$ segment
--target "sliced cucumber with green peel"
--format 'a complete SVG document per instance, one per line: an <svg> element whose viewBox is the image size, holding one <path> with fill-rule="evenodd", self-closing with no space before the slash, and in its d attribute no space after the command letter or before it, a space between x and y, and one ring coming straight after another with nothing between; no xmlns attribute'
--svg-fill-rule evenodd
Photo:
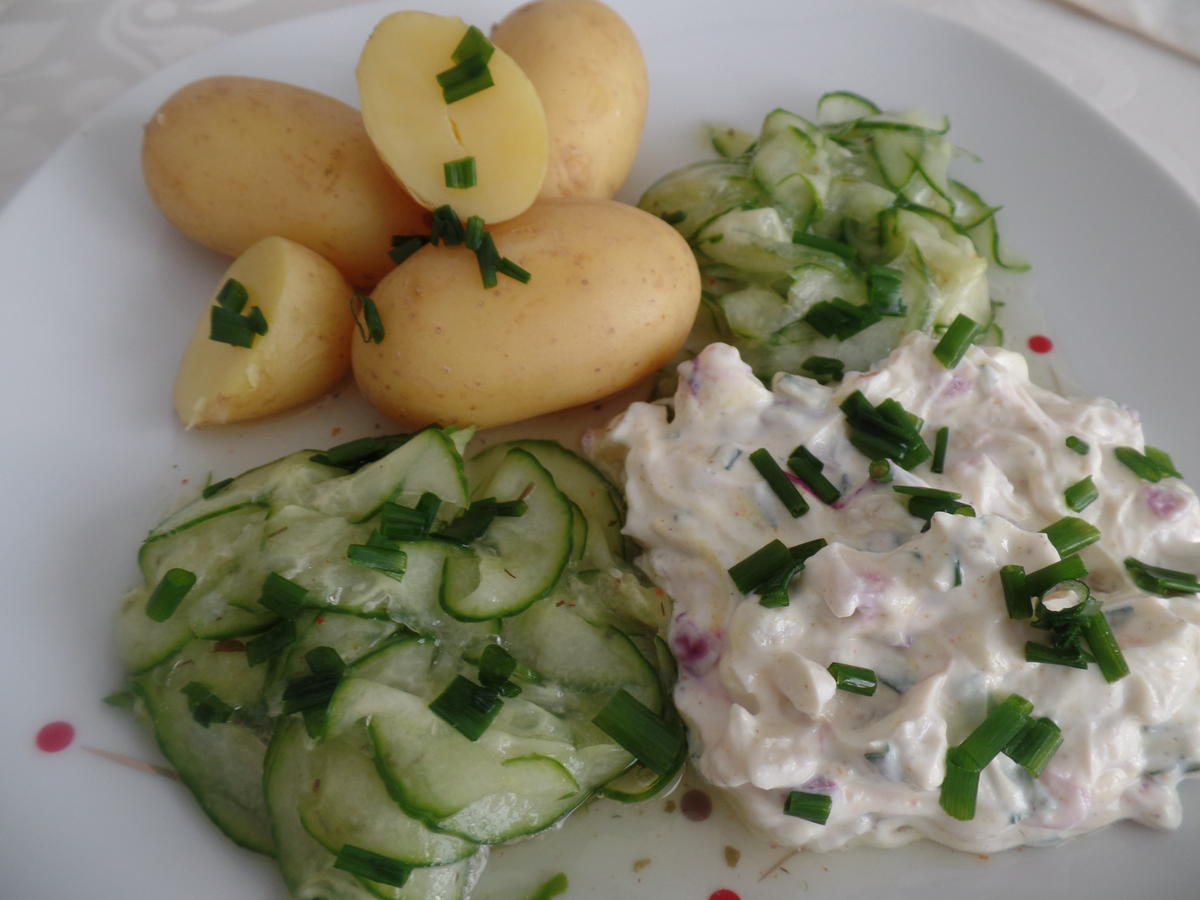
<svg viewBox="0 0 1200 900"><path fill-rule="evenodd" d="M446 558L441 589L441 606L454 617L464 621L478 621L516 615L551 592L568 561L571 548L571 504L557 487L551 474L527 451L514 447L506 455L480 493L501 501L524 498L527 512L518 517L497 517L467 556L451 555Z"/></svg>

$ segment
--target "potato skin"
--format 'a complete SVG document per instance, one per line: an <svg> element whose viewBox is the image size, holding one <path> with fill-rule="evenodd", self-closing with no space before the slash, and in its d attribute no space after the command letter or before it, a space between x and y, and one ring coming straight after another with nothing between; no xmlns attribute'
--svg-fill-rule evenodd
<svg viewBox="0 0 1200 900"><path fill-rule="evenodd" d="M513 11L492 29L491 39L520 65L541 96L550 133L550 160L540 198L611 198L625 181L634 162L643 131L648 101L647 73L641 49L631 29L617 13L597 0L536 0Z"/></svg>
<svg viewBox="0 0 1200 900"><path fill-rule="evenodd" d="M334 263L353 285L372 287L392 266L387 255L392 235L426 231L424 212L388 174L367 137L357 110L329 96L284 83L255 78L224 76L193 82L172 95L145 125L142 153L143 175L152 198L165 217L196 242L228 256L237 256L263 237L279 235L301 243Z"/></svg>
<svg viewBox="0 0 1200 900"><path fill-rule="evenodd" d="M533 278L526 285L500 275L498 287L483 289L475 256L463 247L426 246L388 275L372 292L387 334L381 344L353 343L353 368L359 388L380 411L412 428L432 423L490 426L516 421L599 399L635 382L666 363L682 343L693 323L700 296L699 273L688 245L668 224L635 208L612 201L556 200L540 202L522 215L491 230L500 253L527 269Z"/></svg>
<svg viewBox="0 0 1200 900"><path fill-rule="evenodd" d="M355 326L350 308L351 288L333 265L301 244L279 237L268 237L252 245L226 271L196 324L176 377L174 401L177 414L186 428L228 424L271 415L322 397L350 372L350 339ZM267 334L256 337L251 348L236 347L209 339L211 310L218 291L230 277L242 283L250 296L245 311L259 305L268 323Z"/></svg>

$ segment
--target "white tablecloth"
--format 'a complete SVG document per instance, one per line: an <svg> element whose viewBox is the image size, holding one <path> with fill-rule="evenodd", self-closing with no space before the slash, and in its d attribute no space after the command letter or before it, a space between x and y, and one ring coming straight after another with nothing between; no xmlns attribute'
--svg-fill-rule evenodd
<svg viewBox="0 0 1200 900"><path fill-rule="evenodd" d="M0 0L0 202L1 206L72 131L99 108L146 75L227 36L297 16L345 5L348 0ZM1053 0L891 0L953 19L995 39L1054 76L1115 123L1150 153L1187 191L1200 200L1200 65L1083 15ZM435 10L446 0L432 0L424 5ZM1109 8L1118 0L1104 0Z"/></svg>

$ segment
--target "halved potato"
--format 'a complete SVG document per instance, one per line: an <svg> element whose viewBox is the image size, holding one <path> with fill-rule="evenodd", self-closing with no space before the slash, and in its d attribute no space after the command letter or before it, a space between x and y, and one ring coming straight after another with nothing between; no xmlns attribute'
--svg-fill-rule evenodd
<svg viewBox="0 0 1200 900"><path fill-rule="evenodd" d="M378 24L365 45L358 64L357 75L364 125L381 159L417 202L430 209L449 203L462 219L476 214L489 223L512 219L531 205L541 189L546 173L549 148L547 125L541 102L531 82L507 54L497 48L487 63L494 85L448 105L436 75L456 65L451 56L469 28L461 19L407 10L389 16ZM443 164L468 157L475 158L476 186L466 188L447 188Z"/></svg>
<svg viewBox="0 0 1200 900"><path fill-rule="evenodd" d="M280 237L267 237L252 245L229 267L202 314L183 357L176 380L174 398L176 412L186 427L226 424L270 415L315 399L332 389L348 372L354 319L350 309L351 289L335 266L299 243ZM244 312L259 307L269 327L246 348L210 339L212 309L222 288L231 278L243 285L249 296Z"/></svg>

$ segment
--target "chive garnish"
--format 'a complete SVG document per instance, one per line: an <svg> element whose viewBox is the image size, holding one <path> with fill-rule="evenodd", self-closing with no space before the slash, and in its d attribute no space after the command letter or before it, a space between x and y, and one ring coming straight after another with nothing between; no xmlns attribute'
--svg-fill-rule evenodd
<svg viewBox="0 0 1200 900"><path fill-rule="evenodd" d="M242 312L249 298L248 291L242 283L233 278L226 280L218 291L215 299L217 304L233 313L238 314Z"/></svg>
<svg viewBox="0 0 1200 900"><path fill-rule="evenodd" d="M831 381L840 381L844 375L845 365L843 361L837 358L818 356L811 356L802 362L800 368L819 382L824 383Z"/></svg>
<svg viewBox="0 0 1200 900"><path fill-rule="evenodd" d="M889 460L885 459L881 459L871 461L868 467L868 477L873 481L880 484L887 484L892 482L893 476Z"/></svg>
<svg viewBox="0 0 1200 900"><path fill-rule="evenodd" d="M1166 597L1176 594L1191 594L1200 593L1200 580L1194 574L1146 564L1132 557L1124 559L1124 564L1135 584L1143 590L1161 596Z"/></svg>
<svg viewBox="0 0 1200 900"><path fill-rule="evenodd" d="M483 686L498 688L512 676L517 664L516 659L506 650L498 644L488 644L484 649L479 661L479 680Z"/></svg>
<svg viewBox="0 0 1200 900"><path fill-rule="evenodd" d="M1039 777L1046 764L1062 744L1063 739L1061 728L1049 718L1041 717L1028 721L1023 729L1005 747L1003 752L1016 763L1024 768L1034 777Z"/></svg>
<svg viewBox="0 0 1200 900"><path fill-rule="evenodd" d="M529 900L550 900L565 893L569 887L569 882L565 873L560 872L551 877L538 888L529 898Z"/></svg>
<svg viewBox="0 0 1200 900"><path fill-rule="evenodd" d="M827 301L819 301L810 307L802 318L815 330L826 337L835 337L840 341L846 340L881 320L881 315L868 305L853 305L839 296Z"/></svg>
<svg viewBox="0 0 1200 900"><path fill-rule="evenodd" d="M388 255L395 264L399 265L423 247L429 243L429 237L420 235L407 235L405 236L393 236L392 241L392 247Z"/></svg>
<svg viewBox="0 0 1200 900"><path fill-rule="evenodd" d="M364 343L382 343L385 336L385 330L376 305L371 297L355 291L351 296L350 307L355 324Z"/></svg>
<svg viewBox="0 0 1200 900"><path fill-rule="evenodd" d="M935 433L935 443L931 465L931 472L938 474L943 474L944 470L945 460L948 447L949 431L948 426L944 426Z"/></svg>
<svg viewBox="0 0 1200 900"><path fill-rule="evenodd" d="M310 461L351 471L356 471L364 465L382 458L401 446L410 439L412 435L402 434L376 437L359 438L335 446L323 452L310 457Z"/></svg>
<svg viewBox="0 0 1200 900"><path fill-rule="evenodd" d="M999 571L1007 611L1010 618L1015 619L1029 619L1032 615L1032 599L1028 589L1026 573L1023 567L1018 565L1004 565Z"/></svg>
<svg viewBox="0 0 1200 900"><path fill-rule="evenodd" d="M1066 516L1040 530L1047 535L1061 557L1069 556L1099 540L1101 535L1099 530L1093 525L1077 517Z"/></svg>
<svg viewBox="0 0 1200 900"><path fill-rule="evenodd" d="M445 186L454 189L466 189L476 185L476 164L475 157L470 156L447 162L443 164Z"/></svg>
<svg viewBox="0 0 1200 900"><path fill-rule="evenodd" d="M921 419L909 413L896 400L886 399L876 407L859 391L854 391L839 406L848 421L850 442L862 453L872 459L890 458L904 468L910 470L931 456L931 452L920 435Z"/></svg>
<svg viewBox="0 0 1200 900"><path fill-rule="evenodd" d="M199 682L193 681L182 687L182 693L186 696L189 710L195 722L205 728L214 723L224 723L229 721L235 711L235 707L231 706L223 701L207 686Z"/></svg>
<svg viewBox="0 0 1200 900"><path fill-rule="evenodd" d="M1097 499L1099 495L1097 489L1091 476L1088 476L1070 486L1064 491L1064 499L1067 506L1077 512L1081 511Z"/></svg>
<svg viewBox="0 0 1200 900"><path fill-rule="evenodd" d="M516 500L498 502L496 505L496 517L522 517L528 510L528 506L526 502L517 498Z"/></svg>
<svg viewBox="0 0 1200 900"><path fill-rule="evenodd" d="M938 512L973 517L977 514L973 507L961 501L959 492L911 485L893 485L893 490L898 494L908 496L907 509L912 516L924 519L928 528L934 514Z"/></svg>
<svg viewBox="0 0 1200 900"><path fill-rule="evenodd" d="M483 734L499 712L502 705L495 688L478 685L461 675L455 678L440 695L428 705L431 710L471 741L476 741Z"/></svg>
<svg viewBox="0 0 1200 900"><path fill-rule="evenodd" d="M786 545L778 539L774 539L729 569L729 574L734 583L742 594L750 594L772 579L791 569L793 562L792 556Z"/></svg>
<svg viewBox="0 0 1200 900"><path fill-rule="evenodd" d="M498 251L495 245L493 236L489 232L484 232L475 251L477 263L480 273L483 286L487 289L495 288L498 283L498 269L500 258Z"/></svg>
<svg viewBox="0 0 1200 900"><path fill-rule="evenodd" d="M246 643L246 653L248 665L252 667L267 661L295 642L296 637L293 619L281 619L254 639Z"/></svg>
<svg viewBox="0 0 1200 900"><path fill-rule="evenodd" d="M792 243L809 247L831 253L850 261L856 260L858 256L858 249L846 243L812 234L797 231L793 234Z"/></svg>
<svg viewBox="0 0 1200 900"><path fill-rule="evenodd" d="M468 27L467 31L452 53L452 60L457 63L461 63L471 59L476 59L482 64L486 64L492 56L495 48L481 30L473 25Z"/></svg>
<svg viewBox="0 0 1200 900"><path fill-rule="evenodd" d="M210 310L210 340L227 344L237 347L248 348L252 346L256 333L246 316L233 312L223 306L215 305Z"/></svg>
<svg viewBox="0 0 1200 900"><path fill-rule="evenodd" d="M528 283L531 279L531 273L507 257L501 257L497 264L497 271L500 273L521 283Z"/></svg>
<svg viewBox="0 0 1200 900"><path fill-rule="evenodd" d="M208 485L204 487L201 493L202 499L208 499L219 493L233 483L234 478L227 478Z"/></svg>
<svg viewBox="0 0 1200 900"><path fill-rule="evenodd" d="M252 307L251 312L244 317L249 328L257 335L261 336L267 334L269 329L267 321L260 307L256 305Z"/></svg>
<svg viewBox="0 0 1200 900"><path fill-rule="evenodd" d="M351 562L360 566L378 571L386 575L396 578L402 577L405 572L407 563L407 554L402 550L368 544L352 544L347 549L347 557Z"/></svg>
<svg viewBox="0 0 1200 900"><path fill-rule="evenodd" d="M1080 557L1076 555L1071 555L1040 569L1027 573L1026 578L1026 585L1030 595L1035 597L1040 596L1059 583L1068 580L1076 580L1088 574L1088 570Z"/></svg>
<svg viewBox="0 0 1200 900"><path fill-rule="evenodd" d="M334 862L334 867L372 882L401 887L406 883L411 872L411 867L392 858L349 844L344 844L339 851Z"/></svg>
<svg viewBox="0 0 1200 900"><path fill-rule="evenodd" d="M1130 673L1128 665L1106 618L1101 609L1097 610L1085 618L1082 624L1082 635L1102 675L1108 683L1116 682Z"/></svg>
<svg viewBox="0 0 1200 900"><path fill-rule="evenodd" d="M316 672L291 679L285 687L282 696L284 713L289 714L314 710L324 711L341 681L342 674L339 670Z"/></svg>
<svg viewBox="0 0 1200 900"><path fill-rule="evenodd" d="M431 214L431 231L429 239L432 244L436 245L441 243L447 246L459 246L465 243L465 227L450 205L446 204L433 210Z"/></svg>
<svg viewBox="0 0 1200 900"><path fill-rule="evenodd" d="M197 579L196 575L188 570L180 568L171 568L164 574L148 598L145 608L145 614L154 621L163 622L170 618L175 612L184 598L194 585Z"/></svg>
<svg viewBox="0 0 1200 900"><path fill-rule="evenodd" d="M964 761L958 747L952 747L947 750L945 760L945 776L940 788L939 803L946 813L957 820L966 821L973 819L975 813L980 770L972 768L970 763Z"/></svg>
<svg viewBox="0 0 1200 900"><path fill-rule="evenodd" d="M442 89L444 101L447 105L452 104L493 86L494 82L485 59L477 56L466 59L452 67L437 74L436 78Z"/></svg>
<svg viewBox="0 0 1200 900"><path fill-rule="evenodd" d="M1133 447L1123 446L1115 448L1114 453L1117 459L1138 477L1148 482L1157 482L1166 477L1181 477L1171 461L1169 456L1160 450L1147 446L1145 454L1137 452Z"/></svg>
<svg viewBox="0 0 1200 900"><path fill-rule="evenodd" d="M1027 641L1024 648L1024 657L1027 662L1066 666L1082 669L1087 669L1090 660L1079 645L1061 648L1032 641Z"/></svg>
<svg viewBox="0 0 1200 900"><path fill-rule="evenodd" d="M882 316L901 317L907 314L907 308L902 296L903 271L879 265L871 265L867 272L868 306Z"/></svg>
<svg viewBox="0 0 1200 900"><path fill-rule="evenodd" d="M836 682L836 689L871 697L876 692L877 682L876 675L872 669L836 662L829 664L827 669Z"/></svg>
<svg viewBox="0 0 1200 900"><path fill-rule="evenodd" d="M485 232L484 231L485 223L482 217L476 215L468 216L465 229L464 240L465 246L473 252L478 251Z"/></svg>
<svg viewBox="0 0 1200 900"><path fill-rule="evenodd" d="M954 369L961 361L971 343L983 330L983 326L964 314L959 314L954 320L933 350L933 355L948 369Z"/></svg>
<svg viewBox="0 0 1200 900"><path fill-rule="evenodd" d="M765 448L759 448L749 455L749 460L793 518L798 518L809 511L809 505L796 487L788 478L786 474Z"/></svg>
<svg viewBox="0 0 1200 900"><path fill-rule="evenodd" d="M459 514L453 521L435 535L438 537L464 547L481 537L488 529L497 515L497 501L493 498L485 498L471 503L468 509Z"/></svg>
<svg viewBox="0 0 1200 900"><path fill-rule="evenodd" d="M389 501L384 503L380 510L379 531L384 538L393 541L418 541L428 536L432 527L441 504L441 499L431 492L424 492L415 507L408 507Z"/></svg>
<svg viewBox="0 0 1200 900"><path fill-rule="evenodd" d="M270 572L264 582L259 600L260 605L284 618L293 618L303 609L303 602L308 593L307 589L275 572Z"/></svg>
<svg viewBox="0 0 1200 900"><path fill-rule="evenodd" d="M1086 455L1090 449L1089 445L1077 436L1072 435L1065 438L1065 446L1080 455Z"/></svg>
<svg viewBox="0 0 1200 900"><path fill-rule="evenodd" d="M815 793L798 791L790 791L786 798L783 811L786 815L807 820L822 825L826 823L831 812L832 806L832 797L828 794Z"/></svg>
<svg viewBox="0 0 1200 900"><path fill-rule="evenodd" d="M826 539L816 539L788 548L788 552L791 557L792 565L759 586L760 605L769 608L778 608L790 605L789 585L793 577L804 569L807 560L827 544Z"/></svg>
<svg viewBox="0 0 1200 900"><path fill-rule="evenodd" d="M686 747L683 729L677 721L667 721L655 713L622 688L618 690L594 718L592 722L653 772L661 776L674 769Z"/></svg>
<svg viewBox="0 0 1200 900"><path fill-rule="evenodd" d="M1010 694L1006 699L992 708L984 719L958 747L959 764L980 771L987 766L1024 727L1034 704L1017 694Z"/></svg>
<svg viewBox="0 0 1200 900"><path fill-rule="evenodd" d="M787 463L789 469L806 484L825 504L829 505L840 499L841 493L822 473L824 464L802 444L791 451Z"/></svg>
<svg viewBox="0 0 1200 900"><path fill-rule="evenodd" d="M305 652L305 660L310 670L315 674L341 674L347 666L335 648L328 646L319 646Z"/></svg>
<svg viewBox="0 0 1200 900"><path fill-rule="evenodd" d="M893 485L893 492L899 494L933 500L942 500L949 501L961 498L961 493L949 490L933 488L917 485Z"/></svg>
<svg viewBox="0 0 1200 900"><path fill-rule="evenodd" d="M1164 451L1158 448L1146 444L1144 452L1147 459L1148 459L1164 473L1164 477L1170 477L1183 478L1182 474L1177 470L1170 456Z"/></svg>

